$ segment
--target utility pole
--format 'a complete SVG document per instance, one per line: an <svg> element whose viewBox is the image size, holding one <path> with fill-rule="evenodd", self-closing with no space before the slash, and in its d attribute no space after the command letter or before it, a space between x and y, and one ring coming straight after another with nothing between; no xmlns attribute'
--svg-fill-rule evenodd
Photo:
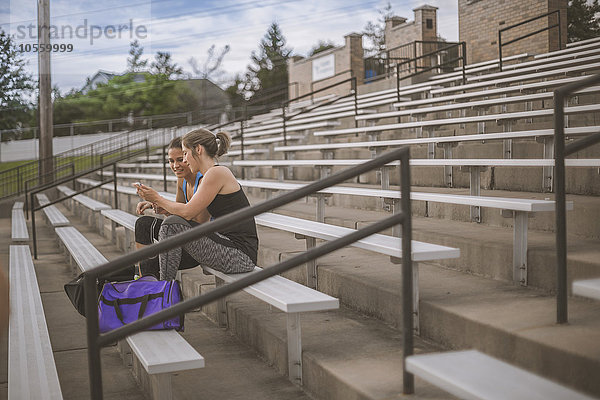
<svg viewBox="0 0 600 400"><path fill-rule="evenodd" d="M40 130L39 141L39 166L38 172L41 184L53 181L53 142L53 110L51 94L51 89L50 40L50 11L49 0L38 0L38 43L39 47L38 60L39 94L38 109L39 107L39 126Z"/></svg>

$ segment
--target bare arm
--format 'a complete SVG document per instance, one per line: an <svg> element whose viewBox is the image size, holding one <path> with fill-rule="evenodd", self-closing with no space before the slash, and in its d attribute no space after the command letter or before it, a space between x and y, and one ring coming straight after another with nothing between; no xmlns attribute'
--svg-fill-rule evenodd
<svg viewBox="0 0 600 400"><path fill-rule="evenodd" d="M183 187L184 181L182 178L178 178L177 182L176 197L176 202L181 203L185 203L185 197L183 191Z"/></svg>
<svg viewBox="0 0 600 400"><path fill-rule="evenodd" d="M227 168L223 167L214 167L207 171L200 184L196 192L188 203L184 204L165 199L152 189L143 185L138 189L138 193L146 200L151 201L171 214L178 215L185 219L190 220L198 218L202 218L201 213L205 213L204 218L207 214L206 209L216 196L225 186L228 190L234 186L239 187L235 178Z"/></svg>

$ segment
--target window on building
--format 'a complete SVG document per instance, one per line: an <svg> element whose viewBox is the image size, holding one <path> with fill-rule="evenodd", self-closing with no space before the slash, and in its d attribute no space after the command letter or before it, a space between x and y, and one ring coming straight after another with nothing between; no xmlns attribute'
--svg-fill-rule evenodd
<svg viewBox="0 0 600 400"><path fill-rule="evenodd" d="M429 29L433 29L433 20L431 19L426 19L426 28Z"/></svg>

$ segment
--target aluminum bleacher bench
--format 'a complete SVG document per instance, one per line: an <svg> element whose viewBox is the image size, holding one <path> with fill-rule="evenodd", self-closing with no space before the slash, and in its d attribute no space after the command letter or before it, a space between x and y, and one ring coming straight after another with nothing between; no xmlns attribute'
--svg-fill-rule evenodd
<svg viewBox="0 0 600 400"><path fill-rule="evenodd" d="M406 358L406 370L460 398L465 399L498 400L502 399L521 400L592 400L593 398L532 373L474 350L413 355Z"/></svg>
<svg viewBox="0 0 600 400"><path fill-rule="evenodd" d="M289 379L298 384L302 384L302 353L300 313L305 312L339 309L339 300L335 298L280 276L275 276L245 288L244 291L286 313L287 323L288 367ZM253 272L238 274L226 274L208 267L202 267L205 271L214 275L217 280L217 285L221 285L220 281L227 283L233 282L247 276ZM220 319L225 317L226 308L222 300L218 306ZM254 272L259 272L262 268L256 267ZM219 323L224 324L222 319Z"/></svg>
<svg viewBox="0 0 600 400"><path fill-rule="evenodd" d="M29 236L26 223L25 216L23 210L23 202L15 202L12 208L11 227L11 237L13 242L25 242L29 240Z"/></svg>
<svg viewBox="0 0 600 400"><path fill-rule="evenodd" d="M335 121L320 121L322 122L317 122L299 125L293 125L286 128L287 132L301 131L312 130L318 128L339 126L342 123ZM283 131L283 127L278 128L262 129L248 133L244 132L244 138L248 138L264 136L282 133Z"/></svg>
<svg viewBox="0 0 600 400"><path fill-rule="evenodd" d="M543 137L554 136L554 129L540 129L534 130L480 134L474 134L451 136L444 136L424 138L386 140L373 140L362 142L326 143L306 145L279 146L274 148L276 152L280 151L287 152L319 150L327 151L336 149L351 148L384 149L390 147L433 143L437 144L476 141L498 140ZM583 127L565 128L565 136L593 134L600 130L600 126L587 126Z"/></svg>
<svg viewBox="0 0 600 400"><path fill-rule="evenodd" d="M89 217L93 220L95 213L95 218L96 222L94 223L101 234L102 234L102 218L100 214L101 210L111 209L112 206L93 199L83 194L78 194L70 199L82 206L81 210L81 214L83 217L83 209L87 209L89 212ZM61 185L57 186L57 190L67 197L77 192L65 186Z"/></svg>
<svg viewBox="0 0 600 400"><path fill-rule="evenodd" d="M600 278L596 278L592 279L588 279L575 281L573 283L573 294L584 297L587 297L593 299L600 300Z"/></svg>
<svg viewBox="0 0 600 400"><path fill-rule="evenodd" d="M567 44L567 48L560 50L539 54L534 56L534 58L545 58L552 57L557 55L564 54L572 52L579 52L583 50L594 48L600 46L600 39L598 37L586 40Z"/></svg>
<svg viewBox="0 0 600 400"><path fill-rule="evenodd" d="M528 242L527 238L528 224L528 217L530 213L541 212L551 212L555 210L555 202L548 200L525 199L478 196L458 195L438 193L411 192L411 200L481 207L500 209L504 217L513 217L513 280L522 284L527 285L527 252ZM333 186L318 192L317 196L337 194L341 195L362 196L388 199L392 204L392 212L400 200L400 192L396 190L370 189L345 186ZM254 187L269 190L296 190L304 184L270 181L249 181L239 180L240 184L245 188ZM317 219L324 221L324 201L317 201ZM573 202L566 202L567 210L573 210Z"/></svg>
<svg viewBox="0 0 600 400"><path fill-rule="evenodd" d="M49 224L53 227L58 227L69 226L70 224L69 220L53 205L43 208L43 211ZM45 194L39 193L35 195L40 206L50 203L48 198Z"/></svg>
<svg viewBox="0 0 600 400"><path fill-rule="evenodd" d="M572 48L584 45L594 43L598 43L596 44L600 45L600 37L597 37L589 39L583 40L568 43L566 45L567 48ZM552 54L550 53L545 53L548 54Z"/></svg>
<svg viewBox="0 0 600 400"><path fill-rule="evenodd" d="M133 353L149 375L151 383L152 399L170 399L172 395L171 384L171 374L183 370L195 369L204 367L204 359L187 341L174 330L165 331L142 332L129 336L126 340ZM82 273L97 266L106 263L107 259L74 227L63 227L55 230L71 259Z"/></svg>
<svg viewBox="0 0 600 400"><path fill-rule="evenodd" d="M540 117L554 116L554 109L543 109L530 111L505 113L475 116L428 120L380 125L325 131L317 131L312 134L315 136L334 136L346 134L377 133L387 130L395 130L413 128L420 128L471 123L525 119ZM565 114L596 112L600 111L600 104L565 107Z"/></svg>
<svg viewBox="0 0 600 400"><path fill-rule="evenodd" d="M473 83L469 83L465 85L460 85L436 89L432 89L430 92L432 95L444 93L453 92L503 84L508 84L520 82L528 80L540 79L556 75L562 75L570 73L580 73L600 69L600 63L596 62L591 62L586 64L570 67L561 68L521 75L487 81ZM594 60L598 60L596 56Z"/></svg>
<svg viewBox="0 0 600 400"><path fill-rule="evenodd" d="M529 102L537 100L553 99L554 92L542 92L539 93L508 97L466 102L419 108L405 109L400 111L396 111L357 116L355 120L367 120L394 117L409 116L432 113L481 107L489 107L521 102ZM600 91L600 86L589 87L587 92Z"/></svg>
<svg viewBox="0 0 600 400"><path fill-rule="evenodd" d="M244 140L244 145L247 146L259 144L269 144L281 142L284 142L284 138L281 134L281 136L271 137L267 138L257 139ZM289 141L293 141L300 140L304 138L304 136L296 135L287 135L286 140ZM241 146L241 140L235 140L231 142L231 146Z"/></svg>
<svg viewBox="0 0 600 400"><path fill-rule="evenodd" d="M406 108L419 106L427 104L433 104L443 102L453 102L459 100L472 99L482 97L487 97L506 94L516 92L523 92L539 90L547 90L553 87L559 86L577 81L586 78L586 76L573 77L549 80L545 81L501 87L464 93L460 93L436 97L430 97L426 99L414 100L406 102L397 102L392 105L395 107L401 107ZM575 93L582 93L588 91L587 88Z"/></svg>
<svg viewBox="0 0 600 400"><path fill-rule="evenodd" d="M11 316L9 323L8 352L8 400L35 399L41 399L58 400L63 398L54 359L39 288L29 246L25 245L11 245L9 265L10 273L10 294Z"/></svg>

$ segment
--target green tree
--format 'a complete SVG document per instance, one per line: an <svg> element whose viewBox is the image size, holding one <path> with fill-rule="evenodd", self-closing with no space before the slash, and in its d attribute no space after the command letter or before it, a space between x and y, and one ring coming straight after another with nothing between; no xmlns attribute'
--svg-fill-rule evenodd
<svg viewBox="0 0 600 400"><path fill-rule="evenodd" d="M167 52L159 52L155 56L155 60L151 64L151 72L156 75L161 76L167 79L177 77L183 74L183 69L172 61L171 54Z"/></svg>
<svg viewBox="0 0 600 400"><path fill-rule="evenodd" d="M590 5L586 0L570 0L568 6L567 14L568 18L568 38L569 42L584 40L600 36L600 19L597 14L600 13L600 5L598 0L594 0Z"/></svg>
<svg viewBox="0 0 600 400"><path fill-rule="evenodd" d="M385 50L385 21L393 16L392 4L389 1L383 9L378 9L379 17L376 22L368 21L362 32L365 39L363 47L366 56L371 56Z"/></svg>
<svg viewBox="0 0 600 400"><path fill-rule="evenodd" d="M280 28L277 23L273 22L269 27L265 35L260 43L258 53L253 51L251 55L252 64L248 66L245 81L245 86L243 91L247 98L252 98L255 102L260 101L261 104L277 104L288 99L287 88L288 76L287 61L291 54L291 49L286 48L286 40L282 33Z"/></svg>
<svg viewBox="0 0 600 400"><path fill-rule="evenodd" d="M142 60L141 58L143 54L143 48L137 40L130 43L130 48L129 53L130 57L127 60L127 66L128 64L127 70L130 72L139 72L145 70L148 62L148 60Z"/></svg>
<svg viewBox="0 0 600 400"><path fill-rule="evenodd" d="M30 74L25 71L26 62L18 51L11 37L0 28L0 130L13 128L30 125L35 123L35 119L32 118L32 112L33 106L31 97L36 86ZM3 135L3 139L8 139L9 136Z"/></svg>
<svg viewBox="0 0 600 400"><path fill-rule="evenodd" d="M319 53L336 47L334 43L332 41L328 40L327 41L319 40L319 41L316 45L312 47L308 54L308 57L311 57Z"/></svg>

